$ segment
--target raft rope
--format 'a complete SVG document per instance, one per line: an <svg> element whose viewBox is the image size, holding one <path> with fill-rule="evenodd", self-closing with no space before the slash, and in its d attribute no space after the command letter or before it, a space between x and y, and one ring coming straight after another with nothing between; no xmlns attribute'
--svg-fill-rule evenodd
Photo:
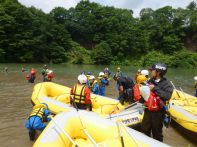
<svg viewBox="0 0 197 147"><path fill-rule="evenodd" d="M125 147L124 142L124 140L121 129L120 130L119 122L116 122L119 134L121 141L122 147Z"/></svg>
<svg viewBox="0 0 197 147"><path fill-rule="evenodd" d="M36 97L36 101L37 99L39 103L41 103L39 99L38 100L38 96L40 93L41 87L42 89L43 82L42 82L38 92Z"/></svg>
<svg viewBox="0 0 197 147"><path fill-rule="evenodd" d="M181 87L180 88L180 89L184 97L188 104L189 106L189 102L187 98L186 97L186 96Z"/></svg>
<svg viewBox="0 0 197 147"><path fill-rule="evenodd" d="M62 127L57 124L59 123L56 123L55 118L54 120L52 116L51 119L54 123L57 128L62 132L63 132L63 133L75 147L79 147L75 142L66 131L62 128L60 128Z"/></svg>
<svg viewBox="0 0 197 147"><path fill-rule="evenodd" d="M84 132L87 137L88 137L95 147L99 147L99 146L96 142L90 135L85 128L84 123L83 123L79 113L78 108L75 102L73 101L74 106L76 109L78 116L79 119L82 126Z"/></svg>
<svg viewBox="0 0 197 147"><path fill-rule="evenodd" d="M175 86L171 80L170 82L175 90L179 98L181 98Z"/></svg>
<svg viewBox="0 0 197 147"><path fill-rule="evenodd" d="M126 132L137 146L140 147L142 146L138 144L138 143L131 134L130 132L129 134L129 132L125 126L121 121L120 123L122 127L123 127Z"/></svg>
<svg viewBox="0 0 197 147"><path fill-rule="evenodd" d="M189 103L188 99L190 98L187 98L181 87L180 88L180 89L183 95L185 100L186 100L188 105L183 104L185 105L183 106L191 106ZM177 94L179 98L181 98L178 91L177 90L175 86L172 81L170 81ZM173 99L173 98L172 97L172 99Z"/></svg>

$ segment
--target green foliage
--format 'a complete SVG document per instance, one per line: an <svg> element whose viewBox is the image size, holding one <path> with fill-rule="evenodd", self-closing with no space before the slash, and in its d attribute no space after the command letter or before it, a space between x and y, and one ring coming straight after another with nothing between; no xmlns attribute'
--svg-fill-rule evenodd
<svg viewBox="0 0 197 147"><path fill-rule="evenodd" d="M5 51L4 50L0 48L0 62L4 62L5 61L4 54L5 56Z"/></svg>
<svg viewBox="0 0 197 147"><path fill-rule="evenodd" d="M134 60L136 65L146 66L156 62L163 62L171 66L176 67L182 66L193 67L196 63L196 53L191 53L185 50L186 46L192 51L197 51L196 47L197 33L197 6L195 2L191 2L185 9L180 8L176 9L168 6L155 10L149 8L145 8L141 10L139 18L134 18L132 10L123 9L105 6L87 0L81 1L73 8L67 9L60 7L55 8L48 15L33 7L27 8L23 6L16 0L0 0L0 62L48 62L59 63L68 62L78 64L107 64L130 65Z"/></svg>
<svg viewBox="0 0 197 147"><path fill-rule="evenodd" d="M152 65L154 63L158 63L158 62L167 64L170 67L180 67L195 68L197 65L197 53L189 53L189 52L185 50L181 50L181 51L176 52L175 51L173 55L169 55L158 52L157 51L153 51L144 56L138 61L136 59L135 64L135 65L140 66L146 67Z"/></svg>
<svg viewBox="0 0 197 147"><path fill-rule="evenodd" d="M194 54L187 52L189 51L183 50L179 52L175 52L173 56L172 57L172 61L170 65L170 66L174 67L178 67L191 68L196 68L197 66L197 53L192 53Z"/></svg>
<svg viewBox="0 0 197 147"><path fill-rule="evenodd" d="M57 25L55 21L49 15L45 14L41 11L34 8L33 7L28 9L21 5L17 1L11 0L7 0L0 2L0 8L0 48L4 48L4 58L7 60L4 62L51 62L58 63L66 61L65 52L71 48L70 43L71 39L69 34L62 25Z"/></svg>
<svg viewBox="0 0 197 147"><path fill-rule="evenodd" d="M66 54L70 63L77 64L92 64L91 57L91 52L87 50L83 47L78 44L79 43L73 42L71 43L72 47L68 53Z"/></svg>
<svg viewBox="0 0 197 147"><path fill-rule="evenodd" d="M93 57L94 63L99 64L106 64L104 65L110 64L112 57L111 49L109 45L105 42L102 42L97 45L96 46L93 52L92 59Z"/></svg>
<svg viewBox="0 0 197 147"><path fill-rule="evenodd" d="M171 56L163 54L163 53L157 51L154 51L150 52L146 55L142 57L138 62L137 60L135 64L138 65L145 67L148 66L152 65L154 63L161 62L159 63L164 63L168 65L171 60Z"/></svg>

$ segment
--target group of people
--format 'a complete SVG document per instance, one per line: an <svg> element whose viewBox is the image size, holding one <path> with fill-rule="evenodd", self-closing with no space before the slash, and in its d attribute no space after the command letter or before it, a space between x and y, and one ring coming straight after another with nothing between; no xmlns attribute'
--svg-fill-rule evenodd
<svg viewBox="0 0 197 147"><path fill-rule="evenodd" d="M121 72L120 67L117 67L117 70L113 77L113 78L117 83L117 90L119 91L119 95L118 99L123 106L125 102L131 104L136 102L143 103L145 108L144 112L144 116L142 121L141 130L145 135L152 136L155 140L163 141L163 134L162 132L163 124L168 123L170 119L166 118L168 109L168 102L171 97L173 92L173 88L169 81L164 77L167 72L167 68L165 64L159 63L155 63L147 70L138 70L135 76L135 80L125 75ZM91 93L98 94L104 96L105 94L105 87L109 85L109 81L111 73L108 68L105 68L104 71L99 73L98 80L96 80L95 76L90 73L92 72L82 73L78 76L78 82L71 88L70 95L70 105L75 108L90 111L92 110L91 99ZM33 110L30 116L26 122L26 128L29 129L30 137L32 140L35 132L31 130L42 130L46 126L43 122L43 117L48 117L50 113L47 111L47 107L44 103L33 107ZM197 77L195 77L196 85L197 88ZM48 122L51 119L47 119ZM43 71L43 76L45 73Z"/></svg>
<svg viewBox="0 0 197 147"><path fill-rule="evenodd" d="M47 65L44 65L43 68L42 73L41 73L43 78L43 82L48 82L52 81L52 80L54 76L53 71L49 69L48 69ZM34 83L34 82L36 78L36 71L33 67L28 74L27 73L26 80L30 83ZM21 71L24 72L25 70L23 67Z"/></svg>
<svg viewBox="0 0 197 147"><path fill-rule="evenodd" d="M135 82L129 77L122 74L119 69L118 73L114 74L114 80L117 81L117 87L119 94L118 99L122 105L126 102L130 104L136 102L144 103L145 108L144 115L142 122L142 129L141 127L142 132L149 136L152 134L153 138L163 142L163 133L162 135L163 122L166 115L167 109L166 105L171 97L173 90L172 86L167 80L164 76L167 72L167 68L165 64L158 63L154 64L147 70L138 71L135 78L136 80ZM91 76L87 78L87 76L83 74L78 76L78 83L72 88L70 93L71 97L70 101L70 105L78 109L83 109L89 111L92 109L91 104L91 100L90 95L91 91L88 85L87 86L88 80L92 80ZM146 94L147 87L150 92L147 98ZM94 83L94 81L89 81L90 83ZM149 76L149 72L150 70L150 78ZM145 94L142 93L145 92Z"/></svg>

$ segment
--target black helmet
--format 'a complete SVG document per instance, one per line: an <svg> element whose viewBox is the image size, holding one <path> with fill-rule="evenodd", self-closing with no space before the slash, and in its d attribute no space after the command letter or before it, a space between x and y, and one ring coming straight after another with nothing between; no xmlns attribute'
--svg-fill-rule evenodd
<svg viewBox="0 0 197 147"><path fill-rule="evenodd" d="M149 70L155 70L161 72L162 75L165 75L167 71L167 66L164 64L160 63L156 63L152 65L150 69L149 67Z"/></svg>

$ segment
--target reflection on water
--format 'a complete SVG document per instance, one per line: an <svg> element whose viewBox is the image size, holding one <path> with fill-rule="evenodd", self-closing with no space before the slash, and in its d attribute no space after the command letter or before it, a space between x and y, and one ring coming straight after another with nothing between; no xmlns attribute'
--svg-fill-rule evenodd
<svg viewBox="0 0 197 147"><path fill-rule="evenodd" d="M35 65L27 64L20 65L18 64L0 64L0 109L1 107L0 116L0 140L1 144L0 146L5 147L15 146L16 147L25 147L32 146L33 143L29 141L28 133L24 126L25 121L32 108L31 101L30 103L31 97L32 89L35 84L42 81L41 71L42 69L42 65L34 64ZM94 75L98 75L99 71L103 70L105 66L71 65L48 65L54 71L55 77L53 81L57 83L71 87L76 82L76 78L78 74L82 71L91 71ZM175 70L169 69L168 74L168 79L173 81L177 88L182 87L183 90L193 94L194 90L194 84L193 77L196 76L195 73L197 74L197 70L192 70L177 69ZM169 129L164 128L164 142L169 144L173 146L195 146L196 142L192 142L189 138L194 136L188 136L188 134L180 133L179 128L174 129L174 127L167 128ZM34 84L27 83L25 79L28 72L22 73L21 70L22 66L27 70L33 67L37 70L37 76ZM110 82L110 86L107 88L106 95L110 97L116 98L118 94L116 90L116 84L112 79ZM133 77L137 68L129 67L122 67L122 71L128 75ZM112 71L112 75L116 67L114 66L108 66ZM4 67L8 67L8 73L3 72Z"/></svg>

